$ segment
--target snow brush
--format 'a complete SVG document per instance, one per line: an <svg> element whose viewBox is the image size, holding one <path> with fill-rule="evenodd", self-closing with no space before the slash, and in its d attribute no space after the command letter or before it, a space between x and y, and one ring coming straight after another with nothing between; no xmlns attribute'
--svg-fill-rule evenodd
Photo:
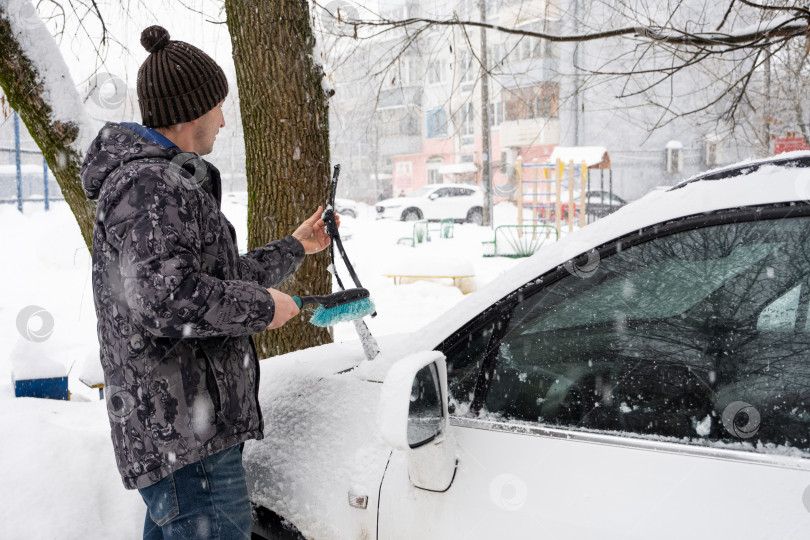
<svg viewBox="0 0 810 540"><path fill-rule="evenodd" d="M344 249L340 236L334 213L336 189L341 165L335 164L330 185L330 193L329 202L323 216L327 232L330 237L330 250L331 270L341 290L346 291L345 287L337 272L335 264L335 246L336 246L356 287L362 288L360 281L353 268ZM358 317L353 319L353 323L360 339L366 359L370 361L375 359L380 353L379 345L362 318ZM371 303L372 309L370 315L373 319L377 314Z"/></svg>
<svg viewBox="0 0 810 540"><path fill-rule="evenodd" d="M369 290L362 288L353 288L322 296L291 296L299 308L309 304L319 304L310 320L311 324L321 327L333 326L339 322L356 320L375 312L375 306L371 300Z"/></svg>

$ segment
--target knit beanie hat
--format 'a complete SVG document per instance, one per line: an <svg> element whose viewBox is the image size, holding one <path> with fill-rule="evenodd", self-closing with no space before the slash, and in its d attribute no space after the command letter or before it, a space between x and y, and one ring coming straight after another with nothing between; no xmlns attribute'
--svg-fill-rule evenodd
<svg viewBox="0 0 810 540"><path fill-rule="evenodd" d="M163 127L190 121L200 117L212 109L225 98L228 92L227 80L222 69L213 59L200 49L182 41L171 41L168 31L160 26L151 26L142 31L140 42L150 54L139 68L137 82L137 91L143 126L151 127Z"/></svg>

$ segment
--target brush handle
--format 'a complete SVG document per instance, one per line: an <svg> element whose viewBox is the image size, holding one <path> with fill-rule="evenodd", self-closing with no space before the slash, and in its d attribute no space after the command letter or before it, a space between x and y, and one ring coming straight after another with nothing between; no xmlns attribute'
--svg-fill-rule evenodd
<svg viewBox="0 0 810 540"><path fill-rule="evenodd" d="M292 296L293 301L296 303L299 309L303 306L309 304L318 304L328 309L352 303L369 297L369 293L367 289L359 288L354 288L336 292L326 295L318 296L314 295L310 296Z"/></svg>
<svg viewBox="0 0 810 540"><path fill-rule="evenodd" d="M311 296L305 296L301 297L297 296L293 296L291 297L300 310L304 305L316 303L320 303L318 300L319 297Z"/></svg>

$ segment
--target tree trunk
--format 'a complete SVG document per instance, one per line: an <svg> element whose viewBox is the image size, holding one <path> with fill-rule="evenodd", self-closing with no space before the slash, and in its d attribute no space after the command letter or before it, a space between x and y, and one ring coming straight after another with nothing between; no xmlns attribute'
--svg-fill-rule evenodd
<svg viewBox="0 0 810 540"><path fill-rule="evenodd" d="M83 157L70 146L79 136L79 125L72 123L63 123L53 118L52 109L43 96L43 86L37 68L27 56L12 29L8 12L0 5L0 63L0 86L5 94L11 107L17 112L41 151L79 225L80 230L88 249L92 249L92 235L95 213L95 203L88 201L82 189L79 174ZM52 48L59 54L55 41Z"/></svg>
<svg viewBox="0 0 810 540"><path fill-rule="evenodd" d="M309 23L309 10L306 0L226 0L225 5L240 96L240 107L245 139L248 195L248 250L289 234L328 199L330 171L327 97L322 87L323 71L312 58L314 40ZM303 314L281 328L255 336L261 358L331 342L329 331L308 324L308 317ZM329 254L325 251L315 256L308 256L300 270L280 288L288 294L319 295L331 292L331 275L327 272Z"/></svg>

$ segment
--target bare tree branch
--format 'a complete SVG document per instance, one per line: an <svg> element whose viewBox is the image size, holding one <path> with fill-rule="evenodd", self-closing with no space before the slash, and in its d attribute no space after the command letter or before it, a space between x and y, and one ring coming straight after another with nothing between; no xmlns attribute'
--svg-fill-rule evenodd
<svg viewBox="0 0 810 540"><path fill-rule="evenodd" d="M738 34L715 32L704 32L692 33L672 28L649 26L632 26L599 32L562 35L517 28L511 28L478 21L459 20L456 16L445 20L417 17L400 20L382 19L378 21L362 20L350 22L362 27L380 27L389 30L417 25L434 26L455 26L483 28L503 33L543 39L554 42L585 42L623 36L646 38L657 42L678 45L714 47L728 45L753 44L779 37L787 37L792 38L804 35L810 31L810 12L806 15L798 15L772 28L767 27Z"/></svg>

